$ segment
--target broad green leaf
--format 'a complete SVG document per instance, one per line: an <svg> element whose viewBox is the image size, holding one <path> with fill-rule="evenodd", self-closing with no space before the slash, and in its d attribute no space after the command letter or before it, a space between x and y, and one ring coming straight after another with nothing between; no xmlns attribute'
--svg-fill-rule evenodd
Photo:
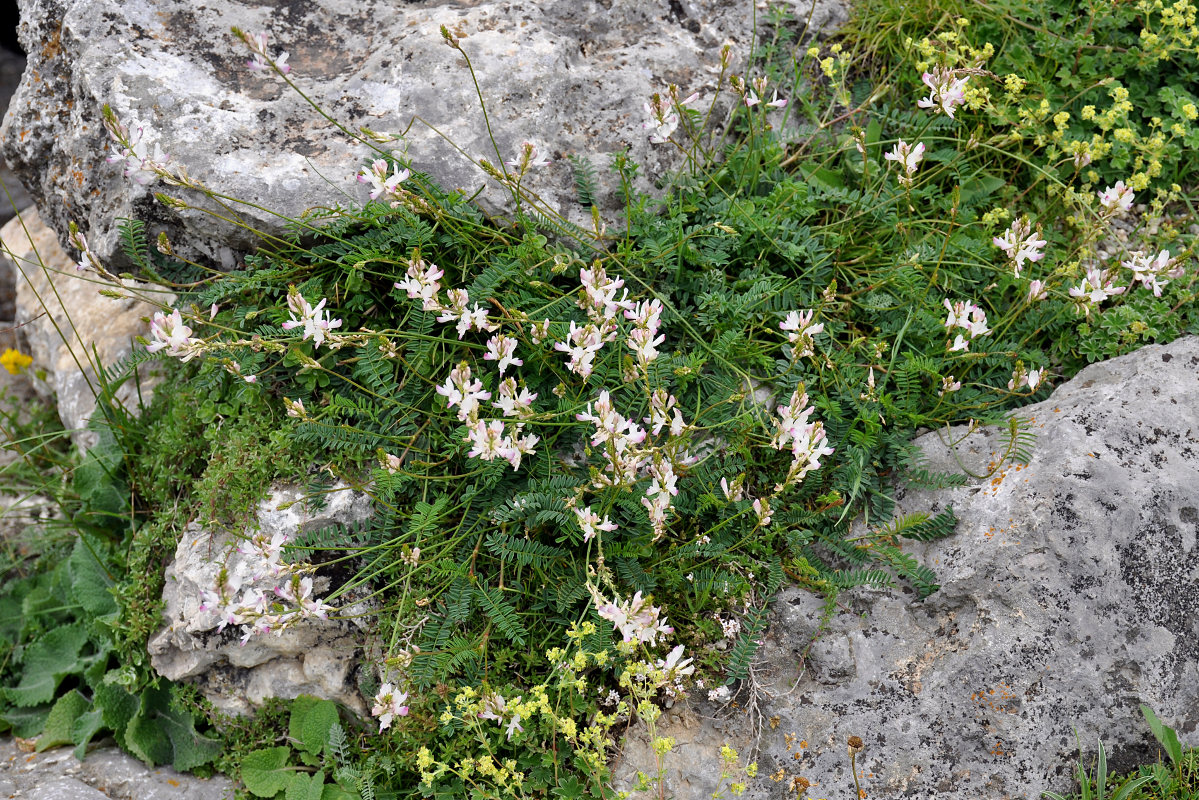
<svg viewBox="0 0 1199 800"><path fill-rule="evenodd" d="M129 749L125 741L125 732L129 723L137 713L140 705L139 698L131 694L118 684L102 681L94 688L94 704L101 712L104 725L113 731L118 743L125 749Z"/></svg>
<svg viewBox="0 0 1199 800"><path fill-rule="evenodd" d="M81 761L85 759L87 745L96 734L105 727L102 710L92 709L79 716L73 723L71 727L71 742L76 744L75 755L76 759Z"/></svg>
<svg viewBox="0 0 1199 800"><path fill-rule="evenodd" d="M156 766L168 763L172 758L172 748L171 743L162 728L155 719L142 710L130 720L125 730L125 739L129 752L150 766Z"/></svg>
<svg viewBox="0 0 1199 800"><path fill-rule="evenodd" d="M320 800L354 800L355 796L345 790L340 786L334 783L324 785Z"/></svg>
<svg viewBox="0 0 1199 800"><path fill-rule="evenodd" d="M35 746L35 751L40 752L53 747L73 743L72 730L75 721L88 710L90 703L76 690L72 690L59 698L52 707L45 723L44 729Z"/></svg>
<svg viewBox="0 0 1199 800"><path fill-rule="evenodd" d="M306 695L302 695L293 702L289 723L289 736L300 747L313 755L318 755L323 751L328 740L329 730L338 720L338 714L336 706L333 702Z"/></svg>
<svg viewBox="0 0 1199 800"><path fill-rule="evenodd" d="M104 616L118 611L117 603L110 590L114 582L95 555L87 546L83 538L78 537L68 563L68 568L74 600L93 616Z"/></svg>
<svg viewBox="0 0 1199 800"><path fill-rule="evenodd" d="M0 719L9 725L13 736L24 738L31 738L41 733L51 708L49 703L35 707L25 707L11 708L0 714Z"/></svg>
<svg viewBox="0 0 1199 800"><path fill-rule="evenodd" d="M295 773L289 780L285 793L285 800L322 800L324 785L324 773L319 771L310 776L304 773Z"/></svg>
<svg viewBox="0 0 1199 800"><path fill-rule="evenodd" d="M286 745L253 751L246 755L241 764L241 777L248 790L258 797L270 798L285 790L295 770L287 766L291 751Z"/></svg>
<svg viewBox="0 0 1199 800"><path fill-rule="evenodd" d="M82 626L74 625L54 628L28 647L24 656L22 676L18 686L4 690L5 697L15 705L25 707L48 702L54 699L55 691L63 676L81 669L79 654L87 640L87 634Z"/></svg>
<svg viewBox="0 0 1199 800"><path fill-rule="evenodd" d="M222 750L222 741L204 735L195 730L195 721L193 715L185 711L168 709L157 714L157 721L170 740L173 752L172 763L173 768L181 772L192 771L195 767L208 763L216 758Z"/></svg>

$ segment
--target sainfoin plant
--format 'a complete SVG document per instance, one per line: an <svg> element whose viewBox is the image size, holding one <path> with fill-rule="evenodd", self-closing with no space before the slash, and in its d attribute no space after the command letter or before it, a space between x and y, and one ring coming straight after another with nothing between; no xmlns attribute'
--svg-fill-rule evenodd
<svg viewBox="0 0 1199 800"><path fill-rule="evenodd" d="M1014 81L987 70L996 48L969 42L961 24L912 46L921 63L906 65L910 95L882 100L853 84L855 65L843 46L785 47L788 28L777 19L758 54L719 51L709 90L646 86L643 133L656 147L680 149L685 169L664 199L632 202L620 228L575 228L528 189L534 171L561 168L531 142L487 173L513 191L514 218L497 226L460 194L439 189L411 158L380 148L356 174L364 203L304 220L303 234L271 243L221 279L174 287L179 299L149 320L144 348L219 399L280 417L316 498L337 480L372 497L375 516L363 530L248 537L239 550L262 563L251 577L224 575L203 599L231 638L273 635L302 621L338 615L350 590L371 594L374 659L363 687L374 720L349 730L393 791L412 796L535 796L614 797L605 766L620 730L699 689L715 704L755 690L754 659L778 587L791 580L829 599L854 586L908 583L920 599L937 590L935 573L903 550L903 542L951 535L954 512L892 518L895 478L941 487L966 478L925 471L909 441L914 430L1006 420L1017 457L1028 438L1012 411L1092 359L1195 325L1190 247L1165 235L1173 188L1140 209L1149 168L1107 184L1083 171L1103 160L1104 141L1084 140ZM130 181L165 184L162 203L187 204L169 189L207 190L155 145L152 132L107 114L114 161ZM245 69L291 84L304 68L272 53L267 35L238 32L252 55ZM1099 248L1127 221L1164 232L1113 253ZM726 131L704 115L717 92L732 102ZM80 267L109 278L79 233ZM149 256L158 275L173 274L169 247ZM630 164L615 161L624 196L633 197ZM576 177L592 204L587 163L573 161ZM314 575L337 579L327 596L314 595ZM1032 164L1041 170L1031 186L1015 186ZM671 745L655 736L659 768Z"/></svg>

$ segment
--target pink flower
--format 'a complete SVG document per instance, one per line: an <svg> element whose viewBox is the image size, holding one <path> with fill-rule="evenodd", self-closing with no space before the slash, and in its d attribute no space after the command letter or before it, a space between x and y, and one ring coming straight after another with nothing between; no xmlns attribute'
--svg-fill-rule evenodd
<svg viewBox="0 0 1199 800"><path fill-rule="evenodd" d="M254 72L264 72L269 71L272 59L267 50L268 33L263 32L258 34L246 35L245 40L252 52L252 58L246 62L248 69ZM279 56L273 59L275 68L285 75L290 72L290 66L286 64L290 53L282 52Z"/></svg>
<svg viewBox="0 0 1199 800"><path fill-rule="evenodd" d="M370 714L380 720L380 733L390 726L395 717L408 716L409 708L405 704L408 697L407 693L398 692L392 683L384 683L380 688L374 699L374 704Z"/></svg>
<svg viewBox="0 0 1199 800"><path fill-rule="evenodd" d="M411 175L408 169L400 169L398 164L392 164L392 172L388 176L388 163L383 159L375 159L369 169L364 168L357 176L358 182L372 185L372 190L369 194L370 200L377 200L381 195L396 196L399 192L399 185Z"/></svg>
<svg viewBox="0 0 1199 800"><path fill-rule="evenodd" d="M584 542L588 542L602 531L609 532L617 530L618 526L605 515L602 519L588 507L581 509L573 509L583 534Z"/></svg>
<svg viewBox="0 0 1199 800"><path fill-rule="evenodd" d="M524 141L517 149L517 154L516 158L506 161L506 165L518 171L519 175L524 175L530 168L540 168L548 165L553 162L546 158L540 158L537 146L529 141Z"/></svg>
<svg viewBox="0 0 1199 800"><path fill-rule="evenodd" d="M323 297L315 307L311 306L294 287L290 287L288 297L288 304L290 320L282 323L282 329L287 330L302 326L304 330L302 340L312 339L316 348L324 343L327 332L342 325L342 319L331 319L328 311L323 309L327 301Z"/></svg>
<svg viewBox="0 0 1199 800"><path fill-rule="evenodd" d="M954 118L954 109L965 101L964 88L970 76L956 79L954 71L938 68L931 73L925 72L922 77L923 82L930 88L930 96L922 99L917 103L918 107L940 109L952 119Z"/></svg>
<svg viewBox="0 0 1199 800"><path fill-rule="evenodd" d="M510 365L522 366L524 362L519 358L515 357L515 351L518 341L514 338L504 335L498 335L490 338L487 342L487 351L484 355L484 360L498 361L497 368L501 376Z"/></svg>
<svg viewBox="0 0 1199 800"><path fill-rule="evenodd" d="M1121 180L1114 185L1097 194L1101 204L1110 213L1115 213L1117 209L1126 212L1130 210L1135 196L1131 189Z"/></svg>
<svg viewBox="0 0 1199 800"><path fill-rule="evenodd" d="M150 324L150 331L154 341L146 345L146 350L151 353L166 349L168 355L180 358L184 363L202 352L202 341L192 337L192 329L184 324L179 310L173 310L169 316L157 311Z"/></svg>

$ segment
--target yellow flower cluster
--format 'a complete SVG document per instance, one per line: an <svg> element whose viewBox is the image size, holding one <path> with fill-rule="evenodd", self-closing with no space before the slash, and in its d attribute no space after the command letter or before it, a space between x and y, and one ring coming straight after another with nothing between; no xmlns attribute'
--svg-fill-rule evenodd
<svg viewBox="0 0 1199 800"><path fill-rule="evenodd" d="M1199 28L1196 23L1197 17L1196 5L1188 0L1177 0L1171 4L1161 0L1140 0L1136 8L1144 14L1146 27L1141 30L1140 37L1142 54L1150 66L1160 61L1173 59L1176 55L1189 51L1199 55Z"/></svg>
<svg viewBox="0 0 1199 800"><path fill-rule="evenodd" d="M9 374L14 375L21 373L31 365L33 360L31 356L8 347L0 357L0 364Z"/></svg>

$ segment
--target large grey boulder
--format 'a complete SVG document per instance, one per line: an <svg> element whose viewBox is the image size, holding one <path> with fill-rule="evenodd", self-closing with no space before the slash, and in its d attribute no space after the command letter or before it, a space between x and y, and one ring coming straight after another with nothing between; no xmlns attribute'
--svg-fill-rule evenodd
<svg viewBox="0 0 1199 800"><path fill-rule="evenodd" d="M75 260L60 247L57 233L46 225L37 208L29 208L0 228L0 272L16 285L15 333L17 346L34 359L27 372L33 377L32 386L44 399L56 398L60 418L77 443L86 449L94 443L96 435L85 428L96 409L97 369L112 367L133 353L136 337L148 334L147 320L159 308L146 299L151 298L170 303L173 297L154 287L128 280L119 286L100 280L94 272L78 272ZM159 379L152 361L140 365L137 380L130 379L116 391L117 399L135 413L142 402L148 402ZM102 290L118 296L103 296Z"/></svg>
<svg viewBox="0 0 1199 800"><path fill-rule="evenodd" d="M355 594L339 599L340 614L302 619L279 631L243 637L247 628L235 622L223 624L222 606L206 599L206 593L217 590L223 576L235 599L249 590L264 589L273 601L272 589L283 580L264 569L250 539L259 534L266 543L279 536L293 541L296 536L336 524L353 525L371 516L370 497L340 485L324 496L325 504L319 510L307 506L301 488L279 484L259 506L254 528L238 535L211 526L189 525L179 542L174 560L165 572L163 628L148 641L153 669L170 680L191 680L219 710L245 715L271 697L291 698L306 694L336 701L363 715L367 709L357 687L366 625L363 598ZM331 588L329 577L316 574L312 596L324 597Z"/></svg>
<svg viewBox="0 0 1199 800"><path fill-rule="evenodd" d="M21 0L21 39L30 54L29 66L0 132L5 157L35 196L52 226L64 235L70 220L80 224L93 250L115 272L122 262L114 221L121 216L146 220L154 234L165 229L180 252L199 252L228 267L258 240L248 229L278 234L284 227L273 211L296 217L311 207L366 201L367 188L353 179L370 150L349 140L276 76L247 70L248 49L230 34L230 26L270 34L269 50L289 53L290 79L340 124L405 135L412 164L449 188L462 188L492 210L511 209L510 192L484 176L476 160L509 161L525 139L556 162L529 175L523 185L545 197L550 207L590 220L576 200L567 154L592 157L609 188L614 184L606 168L613 154L626 149L643 166L641 186L684 162L676 147L649 143L643 104L672 83L711 99L722 42L731 41L742 73L753 35L753 5L739 0L446 0L417 4L380 0L327 0L265 4L246 0ZM167 209L151 199L164 184L132 185L106 157L110 151L100 112L105 103L152 149L155 145L216 192L260 206L234 205L221 216L239 215L246 227L235 227L196 209ZM795 10L816 31L846 18L842 0L816 0ZM441 40L442 24L459 36L487 105L487 122L463 57ZM169 188L169 192L207 209L217 208L194 191Z"/></svg>
<svg viewBox="0 0 1199 800"><path fill-rule="evenodd" d="M942 588L922 603L902 591L869 591L841 596L842 611L820 632L820 600L796 588L781 592L760 654L761 716L754 720L731 708L732 729L698 734L684 717L666 717L660 732L704 747L681 746L668 760L668 788L681 800L703 797L718 773L714 743L747 738L761 720L760 778L748 797L783 798L794 777L811 781L813 797L851 796L854 790L846 744L848 736L860 736L866 747L857 760L863 792L874 798L935 797L939 800L998 800L1073 789L1071 769L1079 757L1076 731L1089 764L1102 737L1112 770L1155 762L1159 753L1138 707L1146 703L1191 746L1199 742L1199 340L1189 337L1088 367L1044 401L1022 410L1038 437L1030 461L959 489L899 492L902 511L937 511L951 504L960 520L955 536L925 545L904 545L919 561L937 570ZM951 451L937 432L917 439L935 470L983 472L1006 449L1006 430L990 428L970 434ZM620 775L651 768L642 748L633 747ZM944 436L956 442L967 432L958 428ZM710 716L715 711L704 701L697 710Z"/></svg>

